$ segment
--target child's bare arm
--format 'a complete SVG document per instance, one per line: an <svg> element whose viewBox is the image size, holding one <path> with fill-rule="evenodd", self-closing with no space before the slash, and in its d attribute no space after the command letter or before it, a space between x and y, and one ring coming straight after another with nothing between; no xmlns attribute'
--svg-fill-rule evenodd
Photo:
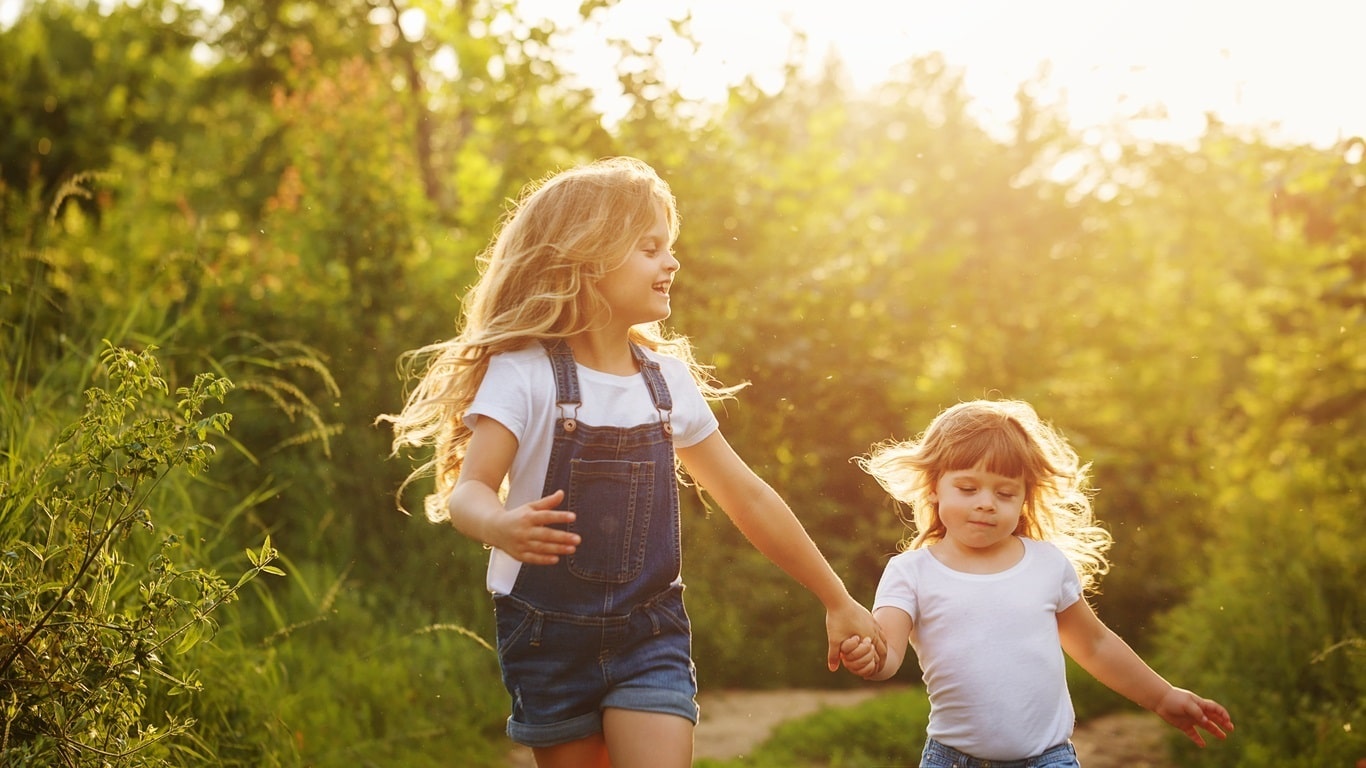
<svg viewBox="0 0 1366 768"><path fill-rule="evenodd" d="M507 473L517 449L517 438L501 423L486 417L479 417L459 479L446 502L451 522L460 532L482 543L499 548L521 562L539 565L555 564L561 556L572 554L580 540L576 534L549 527L553 524L573 521L573 512L555 509L563 499L563 492L558 490L546 497L510 510L505 509L497 491Z"/></svg>
<svg viewBox="0 0 1366 768"><path fill-rule="evenodd" d="M1228 712L1218 703L1173 686L1154 671L1117 635L1098 618L1084 598L1057 615L1062 647L1070 657L1103 684L1158 715L1185 734L1201 748L1207 744L1197 727L1223 740L1234 727Z"/></svg>
<svg viewBox="0 0 1366 768"><path fill-rule="evenodd" d="M840 645L849 636L871 637L879 655L883 652L884 641L869 611L850 596L844 584L826 560L785 501L744 463L718 430L693 446L678 449L677 453L690 475L714 498L725 513L756 548L815 595L825 607L828 648L827 663L831 671L838 670Z"/></svg>

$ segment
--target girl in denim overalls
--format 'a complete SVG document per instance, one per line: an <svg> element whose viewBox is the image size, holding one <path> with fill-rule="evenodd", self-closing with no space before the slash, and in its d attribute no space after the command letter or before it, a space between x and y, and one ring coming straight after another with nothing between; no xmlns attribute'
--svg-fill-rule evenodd
<svg viewBox="0 0 1366 768"><path fill-rule="evenodd" d="M500 663L513 706L507 729L511 739L533 748L538 766L688 767L692 761L692 734L698 715L689 621L683 602L676 458L759 549L816 595L827 609L828 666L837 668L840 642L850 635L880 639L869 612L853 600L783 500L748 468L722 437L707 401L729 396L694 359L688 339L666 334L659 323L670 315L670 290L680 265L672 252L679 225L672 192L648 165L629 158L612 158L561 173L529 187L487 251L482 276L466 298L460 336L417 351L429 366L395 423L395 447L435 443L436 492L427 499L427 514L492 548L486 585L494 595Z"/></svg>

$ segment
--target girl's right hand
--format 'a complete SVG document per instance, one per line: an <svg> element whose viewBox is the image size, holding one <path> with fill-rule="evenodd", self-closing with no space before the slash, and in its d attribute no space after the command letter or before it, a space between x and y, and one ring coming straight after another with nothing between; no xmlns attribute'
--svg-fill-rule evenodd
<svg viewBox="0 0 1366 768"><path fill-rule="evenodd" d="M487 530L489 544L502 550L520 562L535 565L553 565L559 561L560 556L573 554L581 538L576 534L548 526L572 522L576 518L573 512L555 509L564 498L564 492L560 490L533 502L510 509L506 513L497 515Z"/></svg>

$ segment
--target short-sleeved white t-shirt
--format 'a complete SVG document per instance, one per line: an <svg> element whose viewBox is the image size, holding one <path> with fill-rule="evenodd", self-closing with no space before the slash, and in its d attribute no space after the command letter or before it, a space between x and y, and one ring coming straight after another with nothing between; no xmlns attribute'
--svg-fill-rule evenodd
<svg viewBox="0 0 1366 768"><path fill-rule="evenodd" d="M472 429L479 416L495 419L518 438L518 449L509 472L508 509L541 498L551 449L555 421L559 416L552 366L542 345L535 343L517 351L495 355L463 422ZM585 425L628 427L660 421L642 374L619 376L576 365L582 404L571 415ZM718 428L718 422L685 365L675 358L645 350L647 356L659 362L673 402L670 418L674 447L689 447L702 441ZM496 547L491 553L485 585L495 594L510 593L522 564Z"/></svg>
<svg viewBox="0 0 1366 768"><path fill-rule="evenodd" d="M1081 585L1074 566L1055 545L1023 538L1024 557L1011 568L995 574L973 574L956 571L937 560L928 549L909 550L890 559L876 593L874 608L889 606L906 611L913 623L911 639L932 704L927 735L939 742L985 760L1015 760L1034 756L1071 738L1075 716L1066 683L1065 669L1056 616L1081 598Z"/></svg>

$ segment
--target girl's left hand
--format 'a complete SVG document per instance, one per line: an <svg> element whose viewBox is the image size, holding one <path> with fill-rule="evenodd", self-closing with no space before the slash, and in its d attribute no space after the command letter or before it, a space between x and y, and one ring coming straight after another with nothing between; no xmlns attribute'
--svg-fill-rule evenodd
<svg viewBox="0 0 1366 768"><path fill-rule="evenodd" d="M841 663L841 646L850 637L870 638L879 668L882 660L886 658L886 643L880 627L866 608L850 598L845 605L836 610L828 610L826 620L828 643L828 667L831 672L838 670Z"/></svg>
<svg viewBox="0 0 1366 768"><path fill-rule="evenodd" d="M1189 691L1173 687L1162 699L1153 711L1167 722L1183 732L1197 745L1203 747L1207 745L1197 728L1201 728L1223 741L1228 733L1235 729L1228 711L1216 702L1199 696Z"/></svg>
<svg viewBox="0 0 1366 768"><path fill-rule="evenodd" d="M878 671L881 665L881 659L875 650L872 638L852 636L842 643L840 649L842 663L848 671L864 679L868 679Z"/></svg>

